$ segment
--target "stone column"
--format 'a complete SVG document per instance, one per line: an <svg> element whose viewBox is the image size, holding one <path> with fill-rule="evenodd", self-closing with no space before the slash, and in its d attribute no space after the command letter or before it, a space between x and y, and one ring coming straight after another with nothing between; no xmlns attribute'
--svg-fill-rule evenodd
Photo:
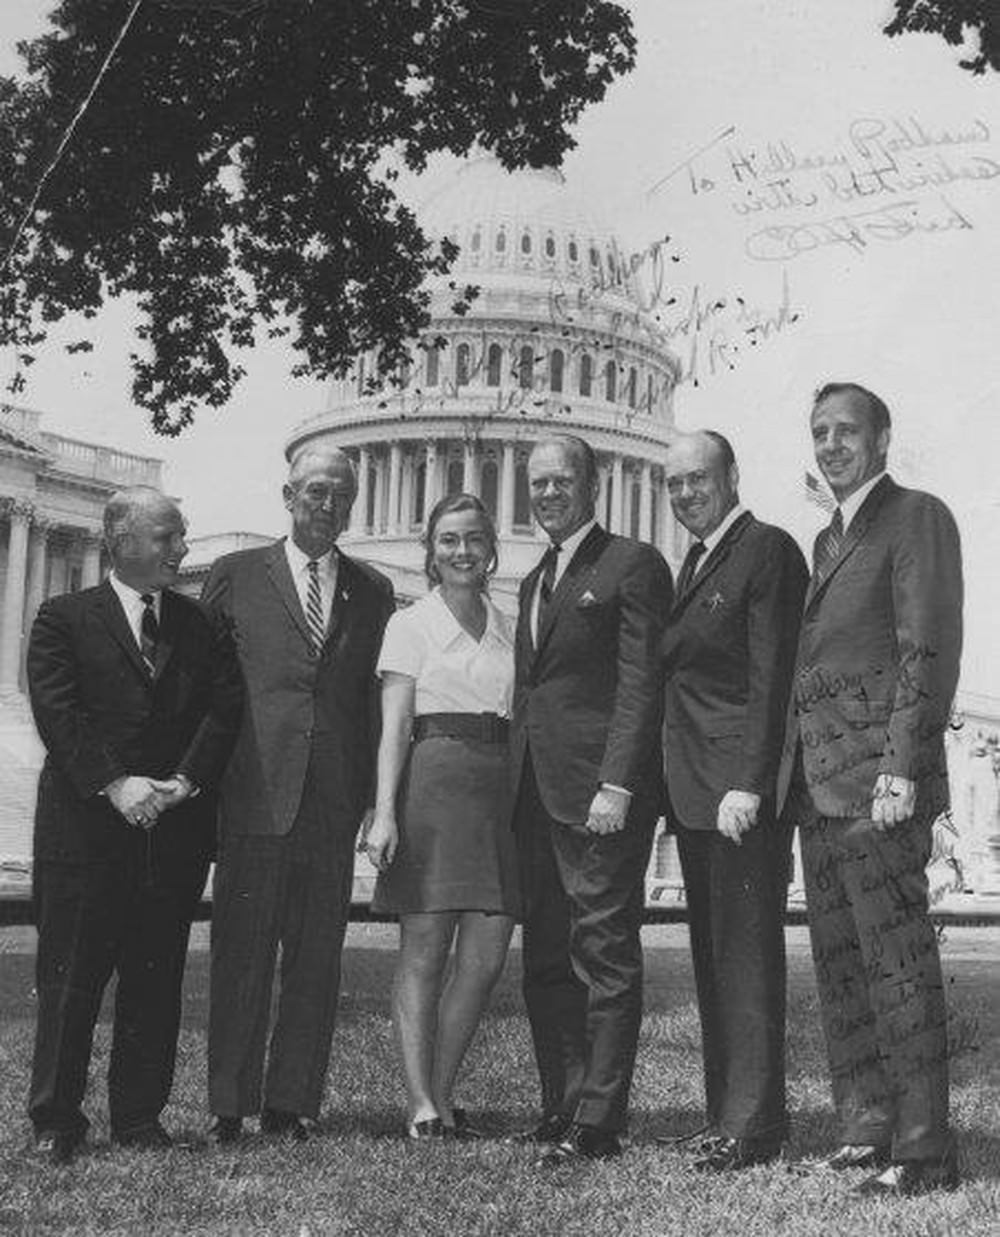
<svg viewBox="0 0 1000 1237"><path fill-rule="evenodd" d="M19 691L18 683L22 644L29 529L34 507L24 499L11 499L5 504L9 522L7 569L2 611L2 628L0 632L0 696L16 696Z"/></svg>
<svg viewBox="0 0 1000 1237"><path fill-rule="evenodd" d="M369 500L369 484L370 454L368 446L361 446L359 450L357 469L358 490L351 514L349 530L352 535L361 536L366 531Z"/></svg>
<svg viewBox="0 0 1000 1237"><path fill-rule="evenodd" d="M432 509L439 499L441 493L440 478L440 465L437 440L432 439L426 440L424 521L425 525Z"/></svg>
<svg viewBox="0 0 1000 1237"><path fill-rule="evenodd" d="M384 455L379 454L376 458L376 469L374 503L372 527L372 533L377 534L384 529L385 490L386 486L386 460Z"/></svg>
<svg viewBox="0 0 1000 1237"><path fill-rule="evenodd" d="M88 531L85 538L82 568L81 583L83 588L93 587L100 583L101 577L101 564L102 534L97 531Z"/></svg>
<svg viewBox="0 0 1000 1237"><path fill-rule="evenodd" d="M641 466L640 479L640 517L639 534L642 541L653 542L652 512L652 466L649 460L644 460Z"/></svg>
<svg viewBox="0 0 1000 1237"><path fill-rule="evenodd" d="M479 496L479 482L476 455L476 445L473 439L466 439L464 445L463 470L463 480L462 487L464 492Z"/></svg>
<svg viewBox="0 0 1000 1237"><path fill-rule="evenodd" d="M499 505L498 520L500 536L511 536L513 529L515 498L516 470L515 447L513 441L505 440L502 444L499 481Z"/></svg>
<svg viewBox="0 0 1000 1237"><path fill-rule="evenodd" d="M413 522L413 502L415 457L411 451L404 452L401 480L401 488L399 522L400 530L404 533L408 533Z"/></svg>
<svg viewBox="0 0 1000 1237"><path fill-rule="evenodd" d="M620 455L616 455L613 460L611 482L611 531L615 533L621 533L623 528L622 518L624 495L624 468L623 461Z"/></svg>
<svg viewBox="0 0 1000 1237"><path fill-rule="evenodd" d="M399 533L402 453L399 441L393 441L390 445L388 493L388 511L386 524L387 532L391 534Z"/></svg>

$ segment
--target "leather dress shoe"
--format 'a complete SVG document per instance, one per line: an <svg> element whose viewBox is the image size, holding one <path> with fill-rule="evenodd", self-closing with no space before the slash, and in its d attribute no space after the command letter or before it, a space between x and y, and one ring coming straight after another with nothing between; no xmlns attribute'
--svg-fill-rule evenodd
<svg viewBox="0 0 1000 1237"><path fill-rule="evenodd" d="M914 1197L938 1190L955 1190L959 1183L959 1174L956 1154L952 1151L940 1158L905 1161L893 1163L881 1173L868 1178L855 1188L855 1194L871 1197Z"/></svg>
<svg viewBox="0 0 1000 1237"><path fill-rule="evenodd" d="M226 1146L238 1143L244 1137L243 1119L239 1117L216 1116L212 1122L207 1133L207 1139L210 1144L216 1146Z"/></svg>
<svg viewBox="0 0 1000 1237"><path fill-rule="evenodd" d="M580 1163L586 1160L603 1160L619 1156L623 1149L619 1136L613 1132L581 1124L573 1124L564 1139L549 1146L536 1161L537 1167L554 1168Z"/></svg>
<svg viewBox="0 0 1000 1237"><path fill-rule="evenodd" d="M522 1144L544 1144L557 1143L567 1136L572 1126L572 1119L564 1114L550 1113L542 1117L540 1121L528 1129L509 1135L507 1141Z"/></svg>
<svg viewBox="0 0 1000 1237"><path fill-rule="evenodd" d="M447 1136L449 1131L439 1116L411 1121L407 1131L409 1138L417 1140L430 1139L441 1139Z"/></svg>
<svg viewBox="0 0 1000 1237"><path fill-rule="evenodd" d="M34 1149L35 1156L56 1166L68 1165L85 1144L85 1133L80 1130L40 1130L35 1134Z"/></svg>
<svg viewBox="0 0 1000 1237"><path fill-rule="evenodd" d="M169 1149L173 1144L173 1140L161 1124L157 1121L112 1134L112 1140L116 1145L125 1149L147 1151Z"/></svg>
<svg viewBox="0 0 1000 1237"><path fill-rule="evenodd" d="M715 1172L722 1172L742 1169L771 1162L780 1156L781 1142L773 1139L721 1137L703 1154L694 1161L694 1167L700 1171Z"/></svg>
<svg viewBox="0 0 1000 1237"><path fill-rule="evenodd" d="M466 1110L460 1107L453 1107L453 1125L445 1127L447 1135L461 1141L472 1141L485 1140L488 1136L484 1131L469 1120Z"/></svg>
<svg viewBox="0 0 1000 1237"><path fill-rule="evenodd" d="M714 1131L711 1127L706 1125L684 1135L677 1136L659 1135L654 1140L658 1145L696 1155L705 1155L719 1143L725 1140L725 1136Z"/></svg>
<svg viewBox="0 0 1000 1237"><path fill-rule="evenodd" d="M305 1119L293 1113L276 1109L266 1108L261 1112L260 1123L261 1132L266 1135L285 1138L297 1142L306 1142L310 1136L310 1127Z"/></svg>
<svg viewBox="0 0 1000 1237"><path fill-rule="evenodd" d="M852 1169L871 1169L888 1165L890 1160L889 1147L866 1144L844 1144L830 1155L816 1162L816 1168L826 1168L835 1171L844 1171Z"/></svg>

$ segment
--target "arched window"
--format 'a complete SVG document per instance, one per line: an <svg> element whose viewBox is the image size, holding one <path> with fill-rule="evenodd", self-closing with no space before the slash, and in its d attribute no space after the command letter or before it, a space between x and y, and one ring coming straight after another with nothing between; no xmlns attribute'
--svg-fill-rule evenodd
<svg viewBox="0 0 1000 1237"><path fill-rule="evenodd" d="M519 386L523 389L532 390L534 380L534 350L532 346L526 344L521 346L519 357L518 374Z"/></svg>
<svg viewBox="0 0 1000 1237"><path fill-rule="evenodd" d="M580 358L579 379L579 394L582 396L590 396L592 393L593 365L592 359L589 355L585 354Z"/></svg>
<svg viewBox="0 0 1000 1237"><path fill-rule="evenodd" d="M575 240L571 239L568 244L568 256L571 263L576 263L579 258L579 251L577 243Z"/></svg>
<svg viewBox="0 0 1000 1237"><path fill-rule="evenodd" d="M545 254L547 258L554 259L556 255L556 245L554 237L550 234L545 238Z"/></svg>
<svg viewBox="0 0 1000 1237"><path fill-rule="evenodd" d="M604 376L605 399L609 402L614 402L616 398L616 377L617 367L614 360L610 360L605 364Z"/></svg>
<svg viewBox="0 0 1000 1237"><path fill-rule="evenodd" d="M629 490L630 512L630 536L634 539L638 539L640 535L640 486L633 480L630 485Z"/></svg>
<svg viewBox="0 0 1000 1237"><path fill-rule="evenodd" d="M427 469L426 460L421 460L417 465L414 471L413 496L413 508L412 519L414 524L422 524L425 518L426 484Z"/></svg>
<svg viewBox="0 0 1000 1237"><path fill-rule="evenodd" d="M410 386L411 368L409 360L405 360L401 362L398 373L399 388L405 390Z"/></svg>
<svg viewBox="0 0 1000 1237"><path fill-rule="evenodd" d="M637 373L635 366L629 368L626 391L628 406L634 409L636 405Z"/></svg>
<svg viewBox="0 0 1000 1237"><path fill-rule="evenodd" d="M427 386L432 387L437 386L439 382L440 354L437 347L432 347L427 350L426 371L426 382Z"/></svg>
<svg viewBox="0 0 1000 1237"><path fill-rule="evenodd" d="M646 411L651 414L653 413L654 393L654 382L652 374L647 375L646 394Z"/></svg>
<svg viewBox="0 0 1000 1237"><path fill-rule="evenodd" d="M564 354L561 349L554 349L550 355L549 372L549 385L552 392L563 392Z"/></svg>
<svg viewBox="0 0 1000 1237"><path fill-rule="evenodd" d="M449 461L447 469L447 491L448 495L456 494L462 492L463 487L464 469L463 461L460 459L453 459Z"/></svg>
<svg viewBox="0 0 1000 1237"><path fill-rule="evenodd" d="M599 252L596 247L590 247L590 263L593 268L598 269L600 268L601 261Z"/></svg>
<svg viewBox="0 0 1000 1237"><path fill-rule="evenodd" d="M506 248L506 235L502 228L496 235L495 244L496 252L503 253Z"/></svg>
<svg viewBox="0 0 1000 1237"><path fill-rule="evenodd" d="M482 237L480 229L477 227L474 232L471 239L471 250L478 253L481 248Z"/></svg>
<svg viewBox="0 0 1000 1237"><path fill-rule="evenodd" d="M502 358L502 350L500 344L494 343L489 346L487 357L487 385L495 387L500 386Z"/></svg>
<svg viewBox="0 0 1000 1237"><path fill-rule="evenodd" d="M524 232L521 237L520 245L522 254L527 255L531 253L532 249L532 241L530 233Z"/></svg>
<svg viewBox="0 0 1000 1237"><path fill-rule="evenodd" d="M498 470L496 461L492 459L485 459L482 465L480 479L480 498L493 519L496 520L497 516L498 484Z"/></svg>
<svg viewBox="0 0 1000 1237"><path fill-rule="evenodd" d="M460 343L456 351L456 363L455 374L456 386L460 387L469 384L470 376L470 346L466 343Z"/></svg>
<svg viewBox="0 0 1000 1237"><path fill-rule="evenodd" d="M515 465L514 510L513 522L515 526L530 526L532 517L531 510L527 463L522 460Z"/></svg>

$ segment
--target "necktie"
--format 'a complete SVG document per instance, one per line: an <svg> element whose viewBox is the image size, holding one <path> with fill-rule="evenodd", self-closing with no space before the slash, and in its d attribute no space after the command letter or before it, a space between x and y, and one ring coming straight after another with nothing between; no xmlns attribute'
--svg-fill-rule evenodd
<svg viewBox="0 0 1000 1237"><path fill-rule="evenodd" d="M690 547L682 565L677 582L677 595L683 594L689 588L694 577L696 568L707 548L703 541L695 541Z"/></svg>
<svg viewBox="0 0 1000 1237"><path fill-rule="evenodd" d="M833 516L829 525L820 532L816 539L814 550L814 575L821 575L826 572L839 555L843 542L844 531L842 510L838 507Z"/></svg>
<svg viewBox="0 0 1000 1237"><path fill-rule="evenodd" d="M325 626L323 612L322 597L319 578L319 565L317 560L310 560L307 564L308 580L306 614L308 631L314 655L318 657L322 649L325 637Z"/></svg>
<svg viewBox="0 0 1000 1237"><path fill-rule="evenodd" d="M538 625L540 629L545 611L550 602L554 588L557 560L562 548L558 543L552 543L546 551L542 561L542 570L539 588Z"/></svg>
<svg viewBox="0 0 1000 1237"><path fill-rule="evenodd" d="M143 660L149 672L153 673L155 666L159 627L156 615L153 594L149 593L143 593L140 598L143 604L143 609L140 626L140 649Z"/></svg>

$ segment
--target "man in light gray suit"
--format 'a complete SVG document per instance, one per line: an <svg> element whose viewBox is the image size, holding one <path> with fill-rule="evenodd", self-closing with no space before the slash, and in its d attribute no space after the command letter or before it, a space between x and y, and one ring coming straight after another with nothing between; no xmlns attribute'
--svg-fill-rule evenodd
<svg viewBox="0 0 1000 1237"><path fill-rule="evenodd" d="M221 793L219 852L214 890L209 1048L209 1086L213 1141L232 1144L242 1136L244 1118L260 1112L262 1132L303 1140L320 1110L338 993L341 950L351 896L355 836L371 797L377 734L376 658L394 597L388 581L339 552L334 543L347 522L357 489L353 465L341 451L308 447L293 459L283 496L292 521L291 535L270 546L224 556L213 567L202 595L232 626L246 687L246 713ZM267 1049L273 979L279 945L281 956L278 1012Z"/></svg>

